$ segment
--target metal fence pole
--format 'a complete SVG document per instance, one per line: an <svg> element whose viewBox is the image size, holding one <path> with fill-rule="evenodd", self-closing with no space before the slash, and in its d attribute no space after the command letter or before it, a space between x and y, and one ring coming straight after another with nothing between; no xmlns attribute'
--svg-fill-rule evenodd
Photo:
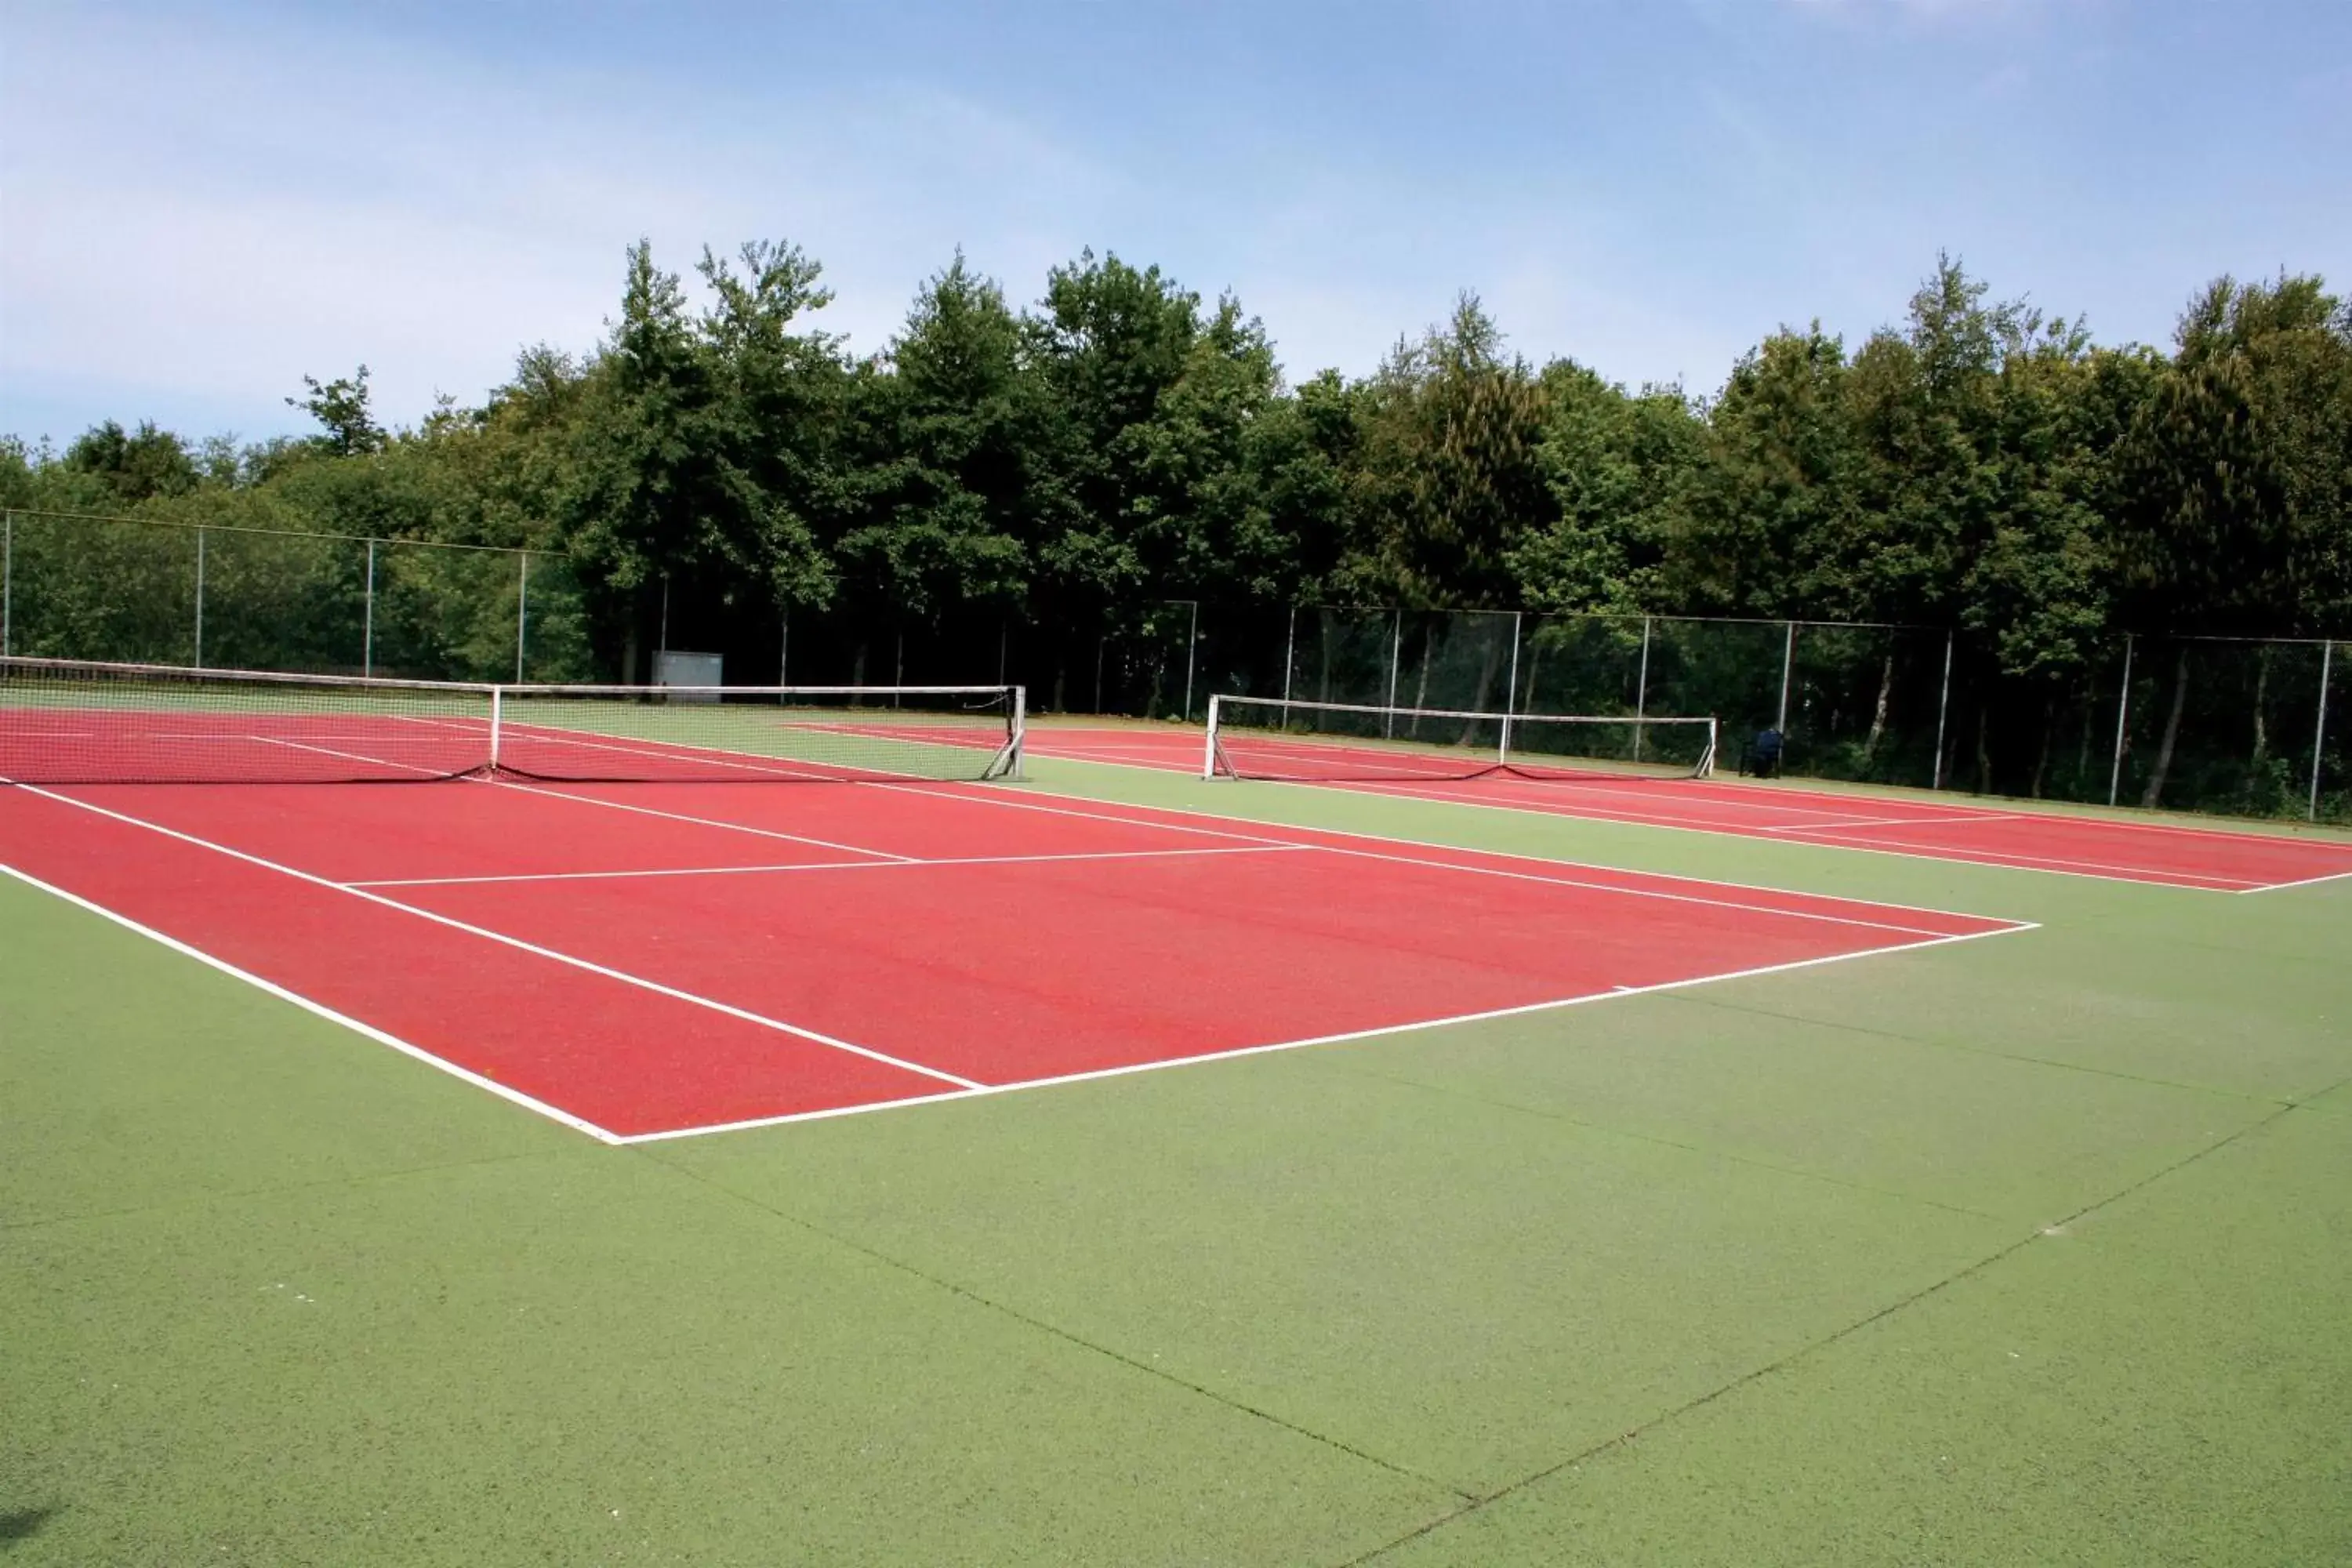
<svg viewBox="0 0 2352 1568"><path fill-rule="evenodd" d="M1498 752L1498 761L1507 763L1512 720L1516 710L1517 690L1521 639L1522 613L1512 612L1512 642L1505 706Z"/></svg>
<svg viewBox="0 0 2352 1568"><path fill-rule="evenodd" d="M1785 754L1789 706L1792 681L1793 661L1793 650L1797 624L1792 620L1786 624L1783 678L1780 688L1776 728L1783 738L1783 746Z"/></svg>
<svg viewBox="0 0 2352 1568"><path fill-rule="evenodd" d="M2118 713L2109 793L2107 803L2111 807L2116 805L2119 793L2120 776L2126 734L2131 675L2135 647L2133 635L2127 634L2123 675L2119 696Z"/></svg>
<svg viewBox="0 0 2352 1568"><path fill-rule="evenodd" d="M1188 635L1186 676L1183 711L1183 721L1189 724L1191 708L1193 693L1198 637L1199 602L1195 600L1191 603L1190 627Z"/></svg>
<svg viewBox="0 0 2352 1568"><path fill-rule="evenodd" d="M194 667L200 669L204 667L204 614L205 588L206 546L206 530L200 526L196 531L196 555L194 593Z"/></svg>
<svg viewBox="0 0 2352 1568"><path fill-rule="evenodd" d="M1384 736L1392 738L1396 693L1401 658L1402 624L1402 608L1392 610L1392 628L1391 669L1387 688L1386 712L1383 717Z"/></svg>
<svg viewBox="0 0 2352 1568"><path fill-rule="evenodd" d="M527 550L519 552L518 610L515 681L520 685L525 679L525 662L528 592L528 572L530 553Z"/></svg>
<svg viewBox="0 0 2352 1568"><path fill-rule="evenodd" d="M7 657L12 650L13 617L13 513L0 514L0 657Z"/></svg>
<svg viewBox="0 0 2352 1568"><path fill-rule="evenodd" d="M367 542L363 607L362 676L373 676L373 617L374 599L376 556L376 542L372 539Z"/></svg>
<svg viewBox="0 0 2352 1568"><path fill-rule="evenodd" d="M1285 666L1282 696L1282 725L1286 730L1289 720L1289 708L1292 693L1292 674L1295 664L1295 653L1297 606L1290 608L1286 641Z"/></svg>
<svg viewBox="0 0 2352 1568"><path fill-rule="evenodd" d="M1646 715L1646 689L1653 628L1653 617L1645 615L1643 618L1643 633L1637 676L1636 722L1633 743L1633 759L1637 763L1642 760L1645 726L1643 722Z"/></svg>
<svg viewBox="0 0 2352 1568"><path fill-rule="evenodd" d="M780 609L780 637L779 687L789 687L789 605L782 605Z"/></svg>
<svg viewBox="0 0 2352 1568"><path fill-rule="evenodd" d="M1939 790L1943 787L1945 766L1945 750L1955 634L1948 630L1947 644L1940 690L1932 788Z"/></svg>
<svg viewBox="0 0 2352 1568"><path fill-rule="evenodd" d="M2332 674L2332 656L2334 645L2332 640L2323 644L2323 663L2320 680L2314 755L2307 816L2309 820L2316 821L2320 795L2328 700L2328 689Z"/></svg>

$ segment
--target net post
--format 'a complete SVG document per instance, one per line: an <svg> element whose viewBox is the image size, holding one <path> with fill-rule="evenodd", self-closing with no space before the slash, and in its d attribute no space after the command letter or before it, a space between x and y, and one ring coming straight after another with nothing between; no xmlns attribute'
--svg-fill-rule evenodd
<svg viewBox="0 0 2352 1568"><path fill-rule="evenodd" d="M2307 820L2316 821L2320 795L2334 642L2330 640L2323 643L2323 661L2319 685L2316 724L2307 815Z"/></svg>
<svg viewBox="0 0 2352 1568"><path fill-rule="evenodd" d="M371 538L366 543L366 561L363 596L362 676L373 676L373 624L377 542Z"/></svg>
<svg viewBox="0 0 2352 1568"><path fill-rule="evenodd" d="M1016 685L1009 689L1011 734L1008 743L1008 758L1006 776L1017 781L1024 778L1024 764L1025 750L1025 686Z"/></svg>
<svg viewBox="0 0 2352 1568"><path fill-rule="evenodd" d="M1508 762L1512 721L1516 708L1521 638L1522 613L1515 611L1512 615L1512 640L1505 704L1497 757L1498 763L1507 765Z"/></svg>
<svg viewBox="0 0 2352 1568"><path fill-rule="evenodd" d="M1706 735L1701 760L1693 776L1699 778L1713 777L1719 747L1719 718L1711 715L1707 718Z"/></svg>
<svg viewBox="0 0 2352 1568"><path fill-rule="evenodd" d="M502 706L503 689L493 685L489 691L490 706L488 769L493 774L499 769L501 763Z"/></svg>
<svg viewBox="0 0 2352 1568"><path fill-rule="evenodd" d="M2135 647L2133 634L2126 634L2126 653L2119 695L2118 711L2107 804L2111 808L2116 805L2119 794L2121 769L2126 735L2131 677Z"/></svg>
<svg viewBox="0 0 2352 1568"><path fill-rule="evenodd" d="M200 525L196 530L196 554L194 589L194 668L204 668L204 614L205 592L206 547L206 530Z"/></svg>
<svg viewBox="0 0 2352 1568"><path fill-rule="evenodd" d="M1943 787L1945 765L1945 749L1955 633L1948 630L1938 707L1938 717L1931 788L1939 790Z"/></svg>
<svg viewBox="0 0 2352 1568"><path fill-rule="evenodd" d="M1213 693L1209 699L1207 708L1202 776L1204 781L1214 780L1217 742L1223 700L1219 694Z"/></svg>

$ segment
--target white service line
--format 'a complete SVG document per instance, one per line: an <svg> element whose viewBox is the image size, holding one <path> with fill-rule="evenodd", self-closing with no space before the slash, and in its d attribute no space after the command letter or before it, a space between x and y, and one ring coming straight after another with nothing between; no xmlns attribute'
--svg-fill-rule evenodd
<svg viewBox="0 0 2352 1568"><path fill-rule="evenodd" d="M0 863L0 872L33 888L61 900L287 1003L542 1116L611 1144L625 1141L620 1135L499 1082L469 1070L388 1033L231 963L213 954L5 863Z"/></svg>
<svg viewBox="0 0 2352 1568"><path fill-rule="evenodd" d="M625 812L744 833L776 840L802 844L897 862L911 862L918 858L734 822L574 794L544 785L521 784L507 779L482 782L498 787Z"/></svg>
<svg viewBox="0 0 2352 1568"><path fill-rule="evenodd" d="M327 889L482 939L680 1002L963 1089L984 1087L973 1080L683 990L395 900L368 889L342 883L153 822L34 785L17 784L30 794L226 856L317 887Z"/></svg>
<svg viewBox="0 0 2352 1568"><path fill-rule="evenodd" d="M832 861L641 869L602 870L360 880L340 884L348 888L393 888L745 875L822 871L895 869L1189 858L1310 851L1311 846L1266 845L1169 849L846 861Z"/></svg>
<svg viewBox="0 0 2352 1568"><path fill-rule="evenodd" d="M2148 885L2187 886L2195 890L2234 892L2245 890L2248 879L2140 866L2137 867L2053 856L1977 847L1945 849L1939 846L1892 839L1853 838L1831 829L1803 828L1784 830L1782 837L1836 847L1886 848L1894 852L1908 852L1952 861L1977 861L2010 867L2099 877L2111 880L2132 880Z"/></svg>
<svg viewBox="0 0 2352 1568"><path fill-rule="evenodd" d="M1301 1049L1550 1012L1602 1001L1675 991L1729 981L1771 975L1854 960L1912 952L2039 929L2032 921L1991 930L1948 935L1640 986L1618 986L1541 1002L1290 1040L981 1087L967 1090L628 1135L616 1141L627 1144L653 1142L848 1116L947 1101L971 1100Z"/></svg>

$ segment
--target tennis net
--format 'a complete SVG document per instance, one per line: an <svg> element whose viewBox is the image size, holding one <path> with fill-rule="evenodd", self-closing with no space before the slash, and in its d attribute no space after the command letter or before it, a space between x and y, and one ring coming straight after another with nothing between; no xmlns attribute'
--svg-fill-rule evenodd
<svg viewBox="0 0 2352 1568"><path fill-rule="evenodd" d="M415 782L499 776L569 782L751 782L976 780L1019 774L1024 698L1020 687L740 687L490 685L228 671L0 658L0 780L34 784Z"/></svg>
<svg viewBox="0 0 2352 1568"><path fill-rule="evenodd" d="M1298 782L1397 782L1461 780L1497 773L1534 779L1703 777L1712 771L1718 731L1715 718L1521 714L1356 705L1219 695L1211 700L1203 776Z"/></svg>

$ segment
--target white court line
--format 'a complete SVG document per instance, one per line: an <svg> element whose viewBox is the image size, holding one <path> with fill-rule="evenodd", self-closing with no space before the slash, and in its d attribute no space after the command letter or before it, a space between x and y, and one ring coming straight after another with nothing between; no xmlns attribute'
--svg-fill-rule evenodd
<svg viewBox="0 0 2352 1568"><path fill-rule="evenodd" d="M509 779L488 781L493 786L628 813L745 833L781 841L793 842L897 862L914 862L917 858L882 850L729 821L574 794L544 785L520 784Z"/></svg>
<svg viewBox="0 0 2352 1568"><path fill-rule="evenodd" d="M56 802L201 847L316 886L338 892L663 996L919 1075L968 1089L983 1087L975 1081L761 1015L415 906L406 904L367 889L341 883L168 826L37 786L20 784L15 786Z"/></svg>
<svg viewBox="0 0 2352 1568"><path fill-rule="evenodd" d="M876 858L881 861L914 863L915 858L863 847L729 822L571 794L541 785L523 784L510 780L471 779L467 782L493 784L531 794L758 836L768 838ZM331 754L424 774L436 780L456 776L446 772L383 758L331 751ZM348 886L422 885L392 881L365 881L342 884ZM320 752L326 748L282 741L275 743Z"/></svg>
<svg viewBox="0 0 2352 1568"><path fill-rule="evenodd" d="M2332 873L2285 882L2257 885L2238 889L2241 894L2254 894L2316 885L2352 878L2352 868L2345 871Z"/></svg>
<svg viewBox="0 0 2352 1568"><path fill-rule="evenodd" d="M2034 922L2020 922L2008 927L1951 935L1640 986L1609 988L1541 1002L1279 1042L1238 1047L1031 1079L1018 1080L965 1090L628 1135L616 1140L626 1144L647 1143L844 1117L936 1103L979 1099L1324 1046L1328 1046L1543 1013L1631 996L1666 993L1702 985L1781 973L1843 962L1906 952L2040 929Z"/></svg>
<svg viewBox="0 0 2352 1568"><path fill-rule="evenodd" d="M1762 833L1824 832L1867 826L1906 826L1933 825L1971 825L1990 821L2035 820L2030 814L1989 811L1933 816L1888 817L1850 817L1820 823L1759 826L1752 831Z"/></svg>
<svg viewBox="0 0 2352 1568"><path fill-rule="evenodd" d="M1824 847L1948 865L1978 865L1998 869L2024 870L2097 881L2229 894L2256 889L2232 885L2209 885L2206 880L2179 880L2151 867L2121 868L2109 871L2084 870L2028 858L2002 859L1989 851L1927 851L1889 847L1877 841L1832 842L1807 845L1801 840L1773 837L1749 826L1722 826L1632 814L1614 814L1586 810L1557 811L1534 805L1469 799L1461 795L1387 785L1349 787L1357 793L1393 795L1481 811L1498 811L1552 819L1622 822L1630 825L1724 837L1738 837L1800 847ZM1325 786L1287 785L1293 788L1320 788ZM1799 829L1781 829L1783 835Z"/></svg>
<svg viewBox="0 0 2352 1568"><path fill-rule="evenodd" d="M118 912L2 862L0 873L61 900L327 1021L336 1024L467 1083L609 1144L624 1142L622 1137L583 1119L468 1069Z"/></svg>
<svg viewBox="0 0 2352 1568"><path fill-rule="evenodd" d="M1848 838L1832 829L1795 828L1784 830L1787 837L1820 842L1832 847L1875 848L1885 845L1899 851L1926 853L1929 858L1951 860L1976 860L2008 866L2138 881L2155 885L2189 886L2194 890L2241 892L2249 887L2249 879L2130 866L2061 857L1969 847L1934 854L1941 847L1893 840Z"/></svg>
<svg viewBox="0 0 2352 1568"><path fill-rule="evenodd" d="M1258 843L1322 849L1343 855L1357 855L1468 873L1512 876L1626 895L1717 906L1846 924L1858 924L1901 931L1916 931L1914 928L1794 910L1785 910L1644 888L1501 870L1496 868L1352 849L1346 847L1159 822L1022 800L953 791L924 790L924 795L1141 826L1153 826ZM1632 871L1588 863L1515 854L1510 852L1434 845L1425 841L1348 829L1299 828L1295 831L1340 838L1403 845L1424 850L1444 849L1456 853L1539 867L1612 873L1654 882L1678 883L1696 888L1748 891L1971 921L2000 921L1997 917L1866 899L1853 899L1664 873ZM1172 808L1144 806L1134 809L1196 816ZM866 787L886 789L902 787L875 784Z"/></svg>
<svg viewBox="0 0 2352 1568"><path fill-rule="evenodd" d="M340 884L349 888L393 888L740 875L821 871L895 869L1210 857L1229 855L1306 852L1315 847L1271 845L1171 849L924 858L559 872L361 880Z"/></svg>
<svg viewBox="0 0 2352 1568"><path fill-rule="evenodd" d="M1991 851L1959 852L1912 849L1857 842L1819 846L1951 864L1975 864L2091 879L2235 895L2302 886L2352 873L2342 873L2284 883L2250 883L2243 878L2204 877L2144 866L2116 867L2106 870L2071 869L2071 866L2100 864L2009 856L1995 859ZM1785 826L1773 827L1664 816L1635 810L1604 810L1580 805L1570 811L1553 810L1522 796L1503 800L1476 799L1444 787L1448 781L1387 781L1340 785L1357 793L1391 795L1472 808L1550 817L1604 821L1723 836L1767 837L1824 829ZM1944 818L1902 818L1900 824L1948 821L1961 823L2002 819L2127 830L2137 833L2224 840L2235 844L2336 847L2334 841L2226 828L2132 821L2053 812L1986 810ZM1197 773L1197 767L1169 763L1119 762L1073 753L1060 759L1160 773ZM1549 794L1600 795L1612 799L1657 797L1656 792L1565 784L1546 786ZM1759 808L1808 811L1817 808L1760 796L1754 804ZM1324 789L1331 785L1279 780L1257 780L1291 788ZM1035 755L1052 760L1055 751L1033 748ZM1721 804L1741 808L1750 803L1734 800Z"/></svg>

